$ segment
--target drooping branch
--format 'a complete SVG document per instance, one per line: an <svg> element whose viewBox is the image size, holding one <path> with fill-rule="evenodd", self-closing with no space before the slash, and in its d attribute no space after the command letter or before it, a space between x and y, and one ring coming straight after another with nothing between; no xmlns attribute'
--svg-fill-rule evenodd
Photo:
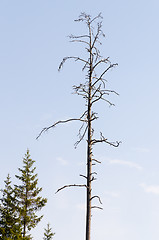
<svg viewBox="0 0 159 240"><path fill-rule="evenodd" d="M94 196L90 199L91 201L95 198L99 198L98 199L101 205L102 203L102 202L99 196L95 195L97 196Z"/></svg>
<svg viewBox="0 0 159 240"><path fill-rule="evenodd" d="M101 165L101 161L100 161L96 159L93 159L91 160L97 163L100 163Z"/></svg>
<svg viewBox="0 0 159 240"><path fill-rule="evenodd" d="M79 136L79 140L74 144L75 148L77 148L78 144L83 140L86 134L88 128L88 126L85 127L85 129L82 135L81 135L81 133L79 132L78 136ZM80 131L80 130L79 131Z"/></svg>
<svg viewBox="0 0 159 240"><path fill-rule="evenodd" d="M87 122L87 120L79 118L71 118L73 119L61 120L56 122L52 125L48 127L43 128L41 132L39 134L36 139L38 139L42 134L43 133L47 131L51 128L53 128L57 125L63 123L61 124L66 123L72 121L76 121Z"/></svg>
<svg viewBox="0 0 159 240"><path fill-rule="evenodd" d="M80 174L80 176L86 179L88 178L84 175Z"/></svg>
<svg viewBox="0 0 159 240"><path fill-rule="evenodd" d="M68 57L63 58L63 60L62 60L59 66L58 71L60 71L64 64L68 59L74 59L75 61L79 61L84 62L84 63L89 65L89 62L84 59L83 59L79 57L72 56Z"/></svg>
<svg viewBox="0 0 159 240"><path fill-rule="evenodd" d="M58 189L55 193L55 194L62 190L66 188L73 187L86 187L87 189L87 185L81 184L77 185L79 184L69 184L71 185L66 185Z"/></svg>
<svg viewBox="0 0 159 240"><path fill-rule="evenodd" d="M91 106L92 105L96 102L100 100L106 101L110 106L115 106L115 104L114 104L102 96L107 95L109 95L109 93L104 90L100 90L100 86L99 86L95 93L95 95L93 95L92 99L95 98L97 98L91 102ZM98 92L98 96L97 94Z"/></svg>

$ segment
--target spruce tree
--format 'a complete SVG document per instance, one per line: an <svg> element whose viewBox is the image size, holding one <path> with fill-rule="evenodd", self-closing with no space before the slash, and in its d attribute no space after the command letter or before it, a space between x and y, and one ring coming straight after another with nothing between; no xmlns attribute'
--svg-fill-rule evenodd
<svg viewBox="0 0 159 240"><path fill-rule="evenodd" d="M52 228L51 228L49 223L48 222L47 227L47 228L43 230L45 230L43 240L51 240L55 234L55 233L52 232Z"/></svg>
<svg viewBox="0 0 159 240"><path fill-rule="evenodd" d="M2 198L0 200L1 204L0 205L0 239L7 240L11 239L18 240L22 239L21 232L21 228L19 222L19 220L16 209L16 199L15 192L11 185L11 179L9 173L7 177L8 178L4 181L5 183L5 187L2 191L1 189L2 194Z"/></svg>
<svg viewBox="0 0 159 240"><path fill-rule="evenodd" d="M20 175L21 176L15 175L18 180L20 180L21 184L22 185L15 185L15 189L17 197L17 207L22 227L22 233L23 239L31 239L31 236L26 233L35 227L42 218L44 216L38 216L37 217L36 212L42 209L45 205L47 201L47 199L42 197L38 194L43 190L37 186L38 182L37 174L33 172L35 172L36 167L33 167L33 164L36 162L30 158L30 154L28 149L26 154L24 158L23 159L23 168L18 168Z"/></svg>

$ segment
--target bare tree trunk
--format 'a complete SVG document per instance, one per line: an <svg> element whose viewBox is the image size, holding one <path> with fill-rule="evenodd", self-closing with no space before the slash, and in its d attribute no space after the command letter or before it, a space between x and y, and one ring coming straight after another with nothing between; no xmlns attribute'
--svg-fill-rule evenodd
<svg viewBox="0 0 159 240"><path fill-rule="evenodd" d="M90 24L88 25L89 29L89 38L90 36L89 50L90 54L89 59L90 63L89 70L89 84L88 103L88 130L87 149L87 202L86 207L87 205L86 212L86 240L90 240L91 224L91 193L92 191L91 186L92 168L92 132L91 115L92 115L91 110L91 103L92 95L91 97L92 91L91 92L92 86L92 52L91 48L92 44L91 31Z"/></svg>
<svg viewBox="0 0 159 240"><path fill-rule="evenodd" d="M91 138L91 122L92 121L88 120L90 124L89 123L88 132L88 142L87 159L87 201L86 218L86 240L90 240L90 236L91 222L91 191L92 191L91 187L91 183L92 167L92 155Z"/></svg>

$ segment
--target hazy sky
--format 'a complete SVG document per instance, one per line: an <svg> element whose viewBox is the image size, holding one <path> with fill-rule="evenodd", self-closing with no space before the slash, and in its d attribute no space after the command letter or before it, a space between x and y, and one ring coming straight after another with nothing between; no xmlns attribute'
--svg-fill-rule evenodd
<svg viewBox="0 0 159 240"><path fill-rule="evenodd" d="M43 236L43 229L49 221L56 235L54 239L83 240L85 235L85 194L84 189L67 189L55 195L55 191L60 187L66 184L77 183L81 184L85 181L78 174L85 174L86 142L82 142L75 151L74 144L77 139L79 124L75 123L59 126L45 134L38 140L34 140L43 127L48 126L58 120L63 120L70 117L78 117L84 109L84 101L72 94L72 85L77 84L84 81L84 75L81 71L81 65L73 62L67 62L61 72L57 71L59 64L63 57L70 55L80 55L84 54L82 46L69 43L67 36L71 34L83 34L86 30L85 25L73 21L82 11L94 16L101 12L103 16L103 30L106 35L101 50L103 56L109 56L112 62L120 64L107 75L108 88L115 90L121 94L110 99L117 105L111 108L102 103L97 106L100 118L95 128L102 132L110 141L121 140L122 144L118 149L102 144L95 147L95 156L103 163L95 168L98 173L98 180L94 184L94 193L100 195L103 202L104 211L94 210L92 220L92 240L128 240L159 240L159 161L158 156L159 146L158 137L159 133L158 94L159 84L158 80L159 70L158 56L159 52L159 13L159 4L157 0L146 1L142 0L127 1L123 0L108 1L104 0L93 1L87 0L76 1L70 0L64 1L50 0L18 1L0 0L0 105L1 113L0 124L1 128L0 141L1 168L0 181L0 188L4 187L4 181L9 172L14 183L14 175L18 173L17 168L22 166L22 159L28 147L36 164L39 180L39 186L43 187L43 196L48 198L48 204L43 210L44 218L36 229L32 231L35 240L40 240Z"/></svg>

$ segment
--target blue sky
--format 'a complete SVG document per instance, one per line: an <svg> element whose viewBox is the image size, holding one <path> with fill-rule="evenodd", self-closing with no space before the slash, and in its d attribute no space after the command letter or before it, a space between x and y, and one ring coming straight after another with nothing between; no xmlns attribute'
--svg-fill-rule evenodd
<svg viewBox="0 0 159 240"><path fill-rule="evenodd" d="M74 144L77 139L79 124L75 123L59 126L55 129L45 134L38 140L34 140L43 127L47 126L60 119L64 120L69 117L78 117L84 109L84 101L72 94L72 85L82 82L84 78L77 63L68 62L59 74L57 70L60 62L64 56L83 54L83 49L79 46L69 43L67 36L71 34L81 34L86 30L85 26L73 21L83 11L94 16L101 12L103 16L103 30L106 35L101 50L104 56L109 56L113 63L118 62L118 66L107 74L108 87L120 93L120 97L114 96L112 100L116 106L111 108L103 104L97 106L100 118L95 127L111 140L122 140L121 145L117 150L102 144L95 147L95 154L103 163L96 167L98 174L98 180L94 185L94 192L100 195L103 202L104 211L94 210L92 221L92 239L128 240L159 240L159 196L158 125L159 120L158 107L159 98L158 93L159 86L158 79L158 54L159 32L158 28L159 16L159 4L157 0L148 1L138 0L131 1L121 0L108 1L104 0L92 1L88 0L74 1L70 0L64 1L49 0L19 1L1 0L0 5L0 82L1 136L0 134L1 160L0 189L4 187L3 182L9 172L13 181L18 167L22 167L22 159L28 147L32 157L35 161L39 178L39 186L43 186L43 195L48 198L48 203L43 211L44 217L36 229L32 231L35 240L42 239L44 228L49 221L56 235L54 239L58 240L62 239L79 240L85 237L85 194L83 189L69 189L54 195L55 191L63 185L73 183L83 183L78 174L85 174L86 144L84 140L75 151Z"/></svg>

